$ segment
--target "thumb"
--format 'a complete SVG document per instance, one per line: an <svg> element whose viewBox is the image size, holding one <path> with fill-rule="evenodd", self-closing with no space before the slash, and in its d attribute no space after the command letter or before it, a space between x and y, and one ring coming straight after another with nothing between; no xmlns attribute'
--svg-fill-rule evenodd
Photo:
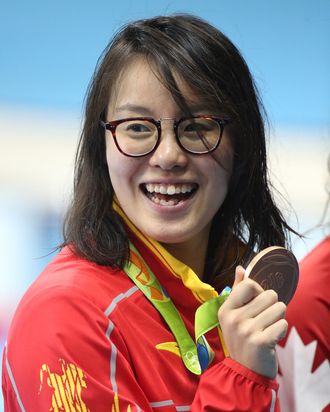
<svg viewBox="0 0 330 412"><path fill-rule="evenodd" d="M244 279L245 269L241 266L240 265L236 267L235 272L235 278L233 286L233 289Z"/></svg>

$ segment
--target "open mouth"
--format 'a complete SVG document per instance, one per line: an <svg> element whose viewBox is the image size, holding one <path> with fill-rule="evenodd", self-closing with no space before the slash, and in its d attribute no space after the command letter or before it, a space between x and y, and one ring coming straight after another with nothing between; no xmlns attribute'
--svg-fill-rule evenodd
<svg viewBox="0 0 330 412"><path fill-rule="evenodd" d="M198 188L198 185L194 183L176 184L157 184L150 183L146 184L142 184L141 188L144 194L154 203L159 204L163 206L175 206L181 202L185 201L194 195Z"/></svg>

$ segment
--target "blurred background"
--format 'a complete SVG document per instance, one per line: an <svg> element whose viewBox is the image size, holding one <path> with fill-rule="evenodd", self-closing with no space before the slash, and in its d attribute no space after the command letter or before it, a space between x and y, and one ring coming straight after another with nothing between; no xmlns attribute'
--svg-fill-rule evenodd
<svg viewBox="0 0 330 412"><path fill-rule="evenodd" d="M54 254L54 248L61 242L61 222L71 193L74 155L82 120L84 94L98 58L112 36L119 27L131 20L155 15L186 12L196 14L220 28L238 46L250 67L260 91L270 120L269 137L270 172L273 184L285 199L278 197L286 217L297 231L304 232L319 223L327 199L326 188L328 178L327 157L330 152L330 0L270 0L207 0L150 1L110 0L78 1L0 0L0 276L0 349L2 353L9 322L16 305L26 289ZM321 227L310 232L304 240L292 239L295 254L299 260L325 235L325 229Z"/></svg>

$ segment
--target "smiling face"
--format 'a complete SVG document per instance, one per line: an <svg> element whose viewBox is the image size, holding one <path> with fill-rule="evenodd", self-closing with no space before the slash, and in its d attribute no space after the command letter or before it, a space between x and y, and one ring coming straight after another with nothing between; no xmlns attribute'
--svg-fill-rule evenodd
<svg viewBox="0 0 330 412"><path fill-rule="evenodd" d="M110 100L107 113L107 121L133 117L151 117L162 120L162 129L161 140L156 150L150 154L139 158L128 157L118 151L110 131L106 131L106 156L111 181L118 200L122 208L131 221L146 235L164 244L207 244L211 221L226 197L232 164L232 147L225 128L220 146L212 154L194 155L183 151L177 144L173 128L173 121L167 118L178 119L184 115L168 90L156 77L147 61L141 57L131 62L123 72L114 96ZM207 107L198 107L199 100L190 90L185 83L177 79L180 90L194 115L214 115L218 113L210 113Z"/></svg>

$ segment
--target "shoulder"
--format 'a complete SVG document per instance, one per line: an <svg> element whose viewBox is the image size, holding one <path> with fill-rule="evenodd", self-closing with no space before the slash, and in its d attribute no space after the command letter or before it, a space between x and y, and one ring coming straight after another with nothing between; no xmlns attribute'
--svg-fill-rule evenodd
<svg viewBox="0 0 330 412"><path fill-rule="evenodd" d="M8 347L11 353L20 353L23 340L32 348L41 346L51 351L56 347L69 346L74 342L82 346L93 340L94 346L108 340L106 333L109 326L109 315L122 318L121 312L127 302L126 297L130 298L133 294L132 302L129 302L129 307L135 307L136 299L142 299L136 292L137 289L125 273L118 269L100 266L77 256L69 248L64 248L50 263L27 291L16 309L8 334ZM125 303L118 309L121 303Z"/></svg>
<svg viewBox="0 0 330 412"><path fill-rule="evenodd" d="M330 236L316 246L300 263L300 273L298 285L296 292L292 300L288 306L286 317L290 325L295 327L305 343L309 343L313 340L317 339L323 346L324 350L329 352L329 335L328 321L329 317L330 301L330 290L327 286L330 279Z"/></svg>
<svg viewBox="0 0 330 412"><path fill-rule="evenodd" d="M96 264L78 256L68 247L64 247L47 266L34 282L28 290L22 300L23 304L32 300L39 299L44 295L47 299L58 298L59 296L68 297L77 297L93 302L103 310L107 307L110 299L127 290L133 284L121 269Z"/></svg>
<svg viewBox="0 0 330 412"><path fill-rule="evenodd" d="M301 302L302 305L312 302L317 304L323 301L330 301L330 289L325 287L328 283L330 279L330 236L321 242L304 257L299 264L300 273L299 274L299 281L296 293L293 299L293 302Z"/></svg>
<svg viewBox="0 0 330 412"><path fill-rule="evenodd" d="M326 237L326 238L316 245L314 249L312 249L300 263L300 269L302 277L309 276L318 281L319 275L330 278L330 236ZM317 276L312 274L317 272ZM311 272L308 276L307 272Z"/></svg>
<svg viewBox="0 0 330 412"><path fill-rule="evenodd" d="M40 331L49 325L60 328L66 323L69 327L79 318L89 319L91 325L97 318L99 323L107 324L108 308L113 306L113 302L117 302L121 296L128 296L134 285L124 272L117 268L101 266L77 256L73 251L66 247L51 261L26 292L19 304L13 318L9 336L26 325L37 324Z"/></svg>
<svg viewBox="0 0 330 412"><path fill-rule="evenodd" d="M129 357L119 327L113 328L114 323L109 319L107 308L114 307L113 302L118 302L118 298L134 287L129 279L121 270L100 266L80 258L66 247L53 260L31 286L19 304L11 324L7 338L6 355L7 370L24 397L28 405L35 405L39 402L52 403L49 399L44 400L39 396L41 385L46 390L51 378L61 379L66 377L66 371L79 373L92 388L92 382L108 382L111 349L112 341L125 359ZM42 390L49 395L50 391ZM98 384L94 390L99 390ZM44 375L50 378L43 379ZM112 332L110 342L110 329Z"/></svg>

